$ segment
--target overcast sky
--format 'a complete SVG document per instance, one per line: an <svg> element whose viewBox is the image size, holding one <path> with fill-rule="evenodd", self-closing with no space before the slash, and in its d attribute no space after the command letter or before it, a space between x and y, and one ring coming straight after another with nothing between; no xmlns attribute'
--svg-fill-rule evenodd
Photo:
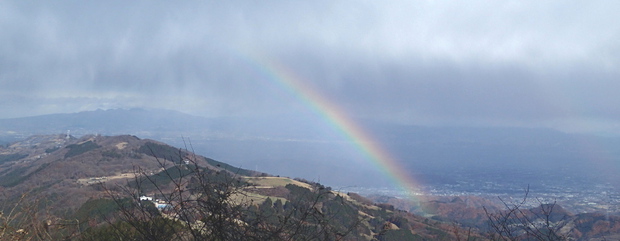
<svg viewBox="0 0 620 241"><path fill-rule="evenodd" d="M0 118L4 118L116 108L166 108L206 117L227 116L272 116L295 115L304 104L269 76L254 57L256 53L291 70L324 96L344 109L351 117L377 119L399 123L427 125L508 126L549 127L567 131L620 132L620 1L521 1L221 1L194 3L139 1L0 1Z"/></svg>

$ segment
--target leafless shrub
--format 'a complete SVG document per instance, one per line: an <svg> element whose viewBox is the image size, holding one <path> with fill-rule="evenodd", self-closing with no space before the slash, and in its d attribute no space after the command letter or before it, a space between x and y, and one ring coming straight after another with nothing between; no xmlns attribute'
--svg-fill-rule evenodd
<svg viewBox="0 0 620 241"><path fill-rule="evenodd" d="M146 240L345 240L362 222L357 210L350 208L343 198L318 183L306 192L300 191L295 198L287 201L278 200L274 203L271 199L264 200L256 197L250 192L253 186L243 180L235 173L225 170L205 168L199 164L199 158L192 154L178 150L182 161L171 166L164 160L156 158L163 171L155 175L151 175L138 167L134 170L135 178L115 191L110 188L103 186L109 197L114 200L120 210L112 217L108 217L108 236L113 239ZM139 200L145 194L153 196L161 206L158 210L151 201ZM334 223L344 220L346 224Z"/></svg>
<svg viewBox="0 0 620 241"><path fill-rule="evenodd" d="M507 210L493 213L484 208L485 213L488 219L488 223L492 231L488 236L493 240L505 240L503 241L526 240L552 241L559 240L569 240L568 236L561 234L560 229L563 227L562 218L555 218L553 214L556 202L549 204L545 204L538 200L539 208L532 211L524 207L528 198L529 190L529 185L525 191L524 197L520 202L514 203L509 203L501 198L499 198Z"/></svg>
<svg viewBox="0 0 620 241"><path fill-rule="evenodd" d="M40 199L28 193L24 193L14 202L3 207L4 212L0 211L0 240L58 240L75 238L79 236L79 221L62 219L51 215L45 207L44 202Z"/></svg>

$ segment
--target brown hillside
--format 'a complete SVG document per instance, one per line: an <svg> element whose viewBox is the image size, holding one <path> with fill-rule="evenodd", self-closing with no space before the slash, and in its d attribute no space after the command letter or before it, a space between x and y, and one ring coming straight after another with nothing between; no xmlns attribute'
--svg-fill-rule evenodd
<svg viewBox="0 0 620 241"><path fill-rule="evenodd" d="M191 171L194 165L216 175L220 173L227 173L235 177L238 183L243 182L250 184L237 195L232 196L230 201L235 202L244 199L249 199L251 204L248 208L257 208L253 205L265 202L281 205L298 202L314 191L325 192L326 196L311 211L322 215L333 211L335 225L341 227L337 222L350 222L352 217L357 215L361 221L350 240L400 240L415 239L438 240L453 240L459 228L447 223L429 220L404 211L397 210L391 205L375 205L369 200L354 193L344 194L332 191L331 188L316 183L273 176L238 168L219 162L155 141L126 135L122 136L107 136L91 135L78 138L68 137L64 135L53 135L49 136L34 136L24 140L0 147L0 185L3 195L2 200L4 204L18 201L23 194L27 194L27 200L38 200L46 205L37 205L44 209L49 220L61 220L84 208L85 202L95 203L110 198L111 193L120 197L128 194L121 191L131 189L138 173L141 181L148 176L161 181L159 194L157 190L145 189L140 191L143 195L160 195L164 192L174 192L189 186L175 186L163 179L172 176L161 175L163 170ZM344 211L354 216L345 217L337 214ZM96 226L105 224L99 220L91 224ZM189 184L196 179L188 177ZM190 189L189 193L195 192L199 189ZM12 207L5 204L4 209Z"/></svg>

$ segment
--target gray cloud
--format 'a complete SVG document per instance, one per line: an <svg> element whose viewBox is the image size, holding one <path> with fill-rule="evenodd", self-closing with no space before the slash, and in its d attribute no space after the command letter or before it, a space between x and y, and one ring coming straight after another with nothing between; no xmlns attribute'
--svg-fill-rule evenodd
<svg viewBox="0 0 620 241"><path fill-rule="evenodd" d="M305 1L238 1L171 4L145 1L128 2L112 1L89 3L66 1L48 2L2 1L0 9L0 118L101 108L162 107L207 116L232 115L242 116L295 114L303 104L275 82L250 53L261 53L292 70L330 99L342 106L351 116L415 124L454 125L544 126L571 131L614 131L620 116L619 99L614 92L619 84L620 28L617 15L620 5L608 2L556 1L471 1L460 3L448 3L432 1Z"/></svg>

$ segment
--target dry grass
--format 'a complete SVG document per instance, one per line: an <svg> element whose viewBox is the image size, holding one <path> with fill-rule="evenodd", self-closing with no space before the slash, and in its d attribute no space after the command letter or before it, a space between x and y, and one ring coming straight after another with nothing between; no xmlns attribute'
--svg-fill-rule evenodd
<svg viewBox="0 0 620 241"><path fill-rule="evenodd" d="M119 143L115 145L117 149L121 150L125 149L128 145L128 142L123 142Z"/></svg>
<svg viewBox="0 0 620 241"><path fill-rule="evenodd" d="M284 203L288 200L285 198L269 196L261 195L260 194L243 191L238 193L231 195L231 199L233 203L238 204L258 204L262 203L268 198L270 198L274 203L276 200L280 200Z"/></svg>
<svg viewBox="0 0 620 241"><path fill-rule="evenodd" d="M256 188L264 188L283 187L287 185L287 184L291 184L306 188L311 189L311 185L306 183L294 180L289 178L283 177L244 177L245 180L250 183L256 185Z"/></svg>

